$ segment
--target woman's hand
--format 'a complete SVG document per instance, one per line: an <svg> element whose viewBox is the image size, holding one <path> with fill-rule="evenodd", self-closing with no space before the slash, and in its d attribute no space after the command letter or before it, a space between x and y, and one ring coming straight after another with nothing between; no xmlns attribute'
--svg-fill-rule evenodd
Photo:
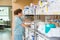
<svg viewBox="0 0 60 40"><path fill-rule="evenodd" d="M23 27L28 27L32 24L22 24Z"/></svg>

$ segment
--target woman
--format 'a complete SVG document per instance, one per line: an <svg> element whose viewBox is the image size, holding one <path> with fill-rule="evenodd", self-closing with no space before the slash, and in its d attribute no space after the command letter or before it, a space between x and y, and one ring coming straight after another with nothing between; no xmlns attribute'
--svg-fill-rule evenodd
<svg viewBox="0 0 60 40"><path fill-rule="evenodd" d="M14 34L14 40L23 40L22 37L24 34L24 27L28 26L26 25L22 22L21 16L22 18L22 9L18 9L14 11L15 17L15 23Z"/></svg>

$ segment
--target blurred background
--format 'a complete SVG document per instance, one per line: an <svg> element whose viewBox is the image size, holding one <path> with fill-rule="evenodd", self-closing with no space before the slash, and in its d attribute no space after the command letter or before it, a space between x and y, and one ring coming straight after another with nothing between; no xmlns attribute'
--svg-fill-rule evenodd
<svg viewBox="0 0 60 40"><path fill-rule="evenodd" d="M31 25L30 24L31 29L37 28L35 29L37 30L43 34L45 35L52 40L60 40L59 37L60 39L60 4L59 6L60 0L56 1L58 0L50 0L52 1L48 0L0 0L0 40L14 40L10 38L14 36L13 33L14 33L13 29L14 31L14 13L13 15L14 11L15 10L19 8L21 8L23 11L24 18L30 19L27 21L25 22L28 24L30 23ZM31 36L35 36L34 37L38 39L36 40L41 40L46 39L44 37L46 36L43 36L43 38L39 36L41 36L42 35L38 36L34 35L36 33L30 31L33 31L28 29L29 28L25 28L25 36L28 40L32 40L34 38ZM52 27L51 30L48 28ZM47 29L50 31L45 30ZM31 22L27 22L29 21ZM57 33L56 34L56 32L57 32ZM39 35L39 34L38 33L38 35ZM53 34L53 35L52 36L52 34ZM29 37L29 38L28 39L28 37Z"/></svg>
<svg viewBox="0 0 60 40"><path fill-rule="evenodd" d="M0 0L0 40L11 40L11 34L12 36L11 31L12 33L11 29L12 17L12 0Z"/></svg>

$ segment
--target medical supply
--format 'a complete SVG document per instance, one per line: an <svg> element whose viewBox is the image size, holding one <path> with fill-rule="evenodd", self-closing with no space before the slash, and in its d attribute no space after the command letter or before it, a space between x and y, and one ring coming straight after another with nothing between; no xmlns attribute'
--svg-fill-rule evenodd
<svg viewBox="0 0 60 40"><path fill-rule="evenodd" d="M48 33L49 32L51 28L56 28L56 25L54 24L45 24L45 33Z"/></svg>
<svg viewBox="0 0 60 40"><path fill-rule="evenodd" d="M42 1L40 0L38 2L38 4L41 8L42 6Z"/></svg>
<svg viewBox="0 0 60 40"><path fill-rule="evenodd" d="M50 29L49 33L46 34L46 36L51 37L60 37L60 28L51 28L51 31Z"/></svg>
<svg viewBox="0 0 60 40"><path fill-rule="evenodd" d="M25 14L31 15L29 14L34 15L35 11L35 4L34 6L31 2L30 6L25 6L24 10L23 11L24 15Z"/></svg>
<svg viewBox="0 0 60 40"><path fill-rule="evenodd" d="M43 34L45 34L45 22L39 22L38 24L37 22L38 29L37 30L41 32Z"/></svg>
<svg viewBox="0 0 60 40"><path fill-rule="evenodd" d="M32 36L32 40L34 40L35 36L33 34Z"/></svg>

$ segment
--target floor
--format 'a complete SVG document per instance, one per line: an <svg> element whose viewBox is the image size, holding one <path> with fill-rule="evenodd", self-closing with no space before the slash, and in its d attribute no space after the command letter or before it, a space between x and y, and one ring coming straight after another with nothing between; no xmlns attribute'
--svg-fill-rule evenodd
<svg viewBox="0 0 60 40"><path fill-rule="evenodd" d="M0 40L11 40L11 29L9 28L5 28L4 30L0 31Z"/></svg>
<svg viewBox="0 0 60 40"><path fill-rule="evenodd" d="M0 31L0 40L11 40L11 29L10 28L6 28L2 31ZM60 37L51 37L53 38L48 38L51 40L60 40Z"/></svg>

